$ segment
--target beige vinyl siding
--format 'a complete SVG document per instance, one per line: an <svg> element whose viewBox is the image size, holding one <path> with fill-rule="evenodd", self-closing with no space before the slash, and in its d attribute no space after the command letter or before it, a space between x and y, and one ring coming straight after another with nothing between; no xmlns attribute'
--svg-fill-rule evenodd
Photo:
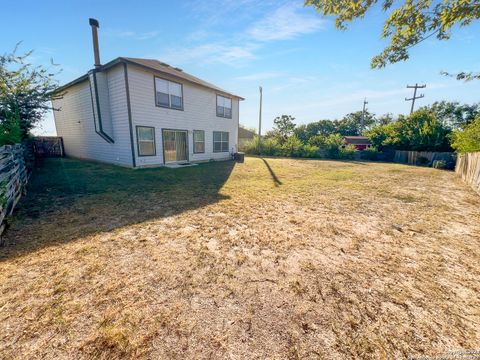
<svg viewBox="0 0 480 360"><path fill-rule="evenodd" d="M62 99L53 100L53 106L61 111L54 111L55 122L58 136L63 136L66 156L96 160L126 166L132 166L132 159L125 82L123 66L119 65L105 72L107 80L99 89L99 95L107 96L110 102L108 111L111 119L111 126L107 125L115 142L111 144L105 141L95 130L89 81L87 80L68 88Z"/></svg>
<svg viewBox="0 0 480 360"><path fill-rule="evenodd" d="M229 132L229 151L236 151L239 113L239 102L237 98L232 98L232 119L221 118L216 116L216 100L217 92L199 85L189 83L170 76L162 76L133 65L128 64L128 72L133 126L150 126L155 128L157 152L156 156L140 157L136 158L137 166L163 165L162 129L188 130L188 148L190 161L203 161L213 159L217 160L229 158L229 153L213 153L213 131L222 131ZM169 109L155 106L154 76L177 82L183 84L183 110ZM193 153L193 130L205 130L205 153Z"/></svg>

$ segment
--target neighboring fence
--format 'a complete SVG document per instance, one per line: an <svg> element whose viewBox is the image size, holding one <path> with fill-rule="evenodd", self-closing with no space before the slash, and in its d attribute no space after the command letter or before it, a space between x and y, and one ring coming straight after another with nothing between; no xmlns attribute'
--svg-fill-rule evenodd
<svg viewBox="0 0 480 360"><path fill-rule="evenodd" d="M431 166L434 161L445 161L447 167L453 169L455 165L456 157L455 153L451 152L437 152L415 151L406 151L397 150L395 153L393 162L402 163L413 165L427 165Z"/></svg>
<svg viewBox="0 0 480 360"><path fill-rule="evenodd" d="M480 151L475 153L469 153L462 155L458 157L456 166L455 171L462 179L462 180L471 185L474 190L480 194Z"/></svg>
<svg viewBox="0 0 480 360"><path fill-rule="evenodd" d="M31 140L31 143L33 147L33 152L36 157L64 157L64 150L63 141L62 137L51 137L36 137Z"/></svg>
<svg viewBox="0 0 480 360"><path fill-rule="evenodd" d="M6 228L5 218L10 215L24 192L28 179L28 174L25 162L25 146L19 144L17 145L7 145L0 147L0 236ZM0 244L2 244L2 240L0 237Z"/></svg>

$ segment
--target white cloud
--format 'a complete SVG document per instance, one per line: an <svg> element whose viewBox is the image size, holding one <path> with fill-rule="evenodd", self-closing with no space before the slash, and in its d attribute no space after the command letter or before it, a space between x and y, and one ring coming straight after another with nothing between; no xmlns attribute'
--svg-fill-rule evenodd
<svg viewBox="0 0 480 360"><path fill-rule="evenodd" d="M322 19L314 14L306 14L304 9L296 3L291 3L282 6L259 21L247 30L249 36L258 41L270 41L291 39L303 34L313 33L323 28L326 20Z"/></svg>
<svg viewBox="0 0 480 360"><path fill-rule="evenodd" d="M186 36L185 40L191 42L200 42L201 45L171 49L162 57L169 61L179 63L197 62L206 63L220 63L233 66L244 65L249 61L257 58L256 53L264 47L266 42L292 39L301 35L311 33L323 28L325 21L313 12L303 8L299 2L283 1L278 0L272 1L265 0L260 3L256 0L213 0L208 3L197 0L193 0L189 3L189 8L195 8L194 12L209 18L208 26L204 26ZM207 28L217 21L227 21L230 27L233 20L245 16L244 23L250 24L245 30L232 34L228 43L224 42L224 34L220 31ZM240 77L239 80L265 80L265 75L252 74L245 77ZM259 12L265 16L260 20L250 22ZM291 48L282 52L292 52ZM209 19L211 14L216 20ZM210 40L202 45L201 42ZM266 78L271 78L268 73Z"/></svg>
<svg viewBox="0 0 480 360"><path fill-rule="evenodd" d="M171 63L186 63L196 61L203 63L220 63L235 66L241 65L244 61L252 59L255 57L252 51L253 51L254 45L237 46L233 46L216 43L209 43L188 48L177 48L169 50L160 57Z"/></svg>

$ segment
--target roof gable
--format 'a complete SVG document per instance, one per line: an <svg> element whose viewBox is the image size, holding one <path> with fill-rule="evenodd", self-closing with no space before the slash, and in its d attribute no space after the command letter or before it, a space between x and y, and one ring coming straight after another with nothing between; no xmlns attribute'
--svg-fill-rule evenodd
<svg viewBox="0 0 480 360"><path fill-rule="evenodd" d="M124 57L119 57L101 66L100 70L106 70L115 66L121 63L127 63L137 65L153 72L165 74L172 76L185 81L205 87L226 95L237 98L240 100L244 100L244 98L229 92L183 71L182 69L173 67L167 64L154 59L148 59ZM86 74L58 88L56 92L62 91L69 87L88 79L88 74Z"/></svg>
<svg viewBox="0 0 480 360"><path fill-rule="evenodd" d="M344 140L349 144L360 145L367 145L371 144L371 143L368 137L358 136L343 136Z"/></svg>

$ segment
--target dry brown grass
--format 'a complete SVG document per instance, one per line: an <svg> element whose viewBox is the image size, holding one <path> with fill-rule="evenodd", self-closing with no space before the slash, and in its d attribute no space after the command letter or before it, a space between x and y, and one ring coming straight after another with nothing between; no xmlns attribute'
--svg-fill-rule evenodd
<svg viewBox="0 0 480 360"><path fill-rule="evenodd" d="M5 359L118 358L343 359L347 358L388 359L480 347L480 198L450 172L391 164L247 158L245 164L215 163L187 169L134 171L69 160L49 162L38 174L7 235L8 246L0 250L0 357Z"/></svg>

